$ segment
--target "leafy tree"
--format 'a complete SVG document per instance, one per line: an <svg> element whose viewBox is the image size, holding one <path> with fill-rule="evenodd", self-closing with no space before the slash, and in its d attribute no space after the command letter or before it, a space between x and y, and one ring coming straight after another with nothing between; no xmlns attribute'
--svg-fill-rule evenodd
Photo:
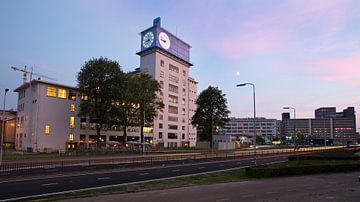
<svg viewBox="0 0 360 202"><path fill-rule="evenodd" d="M210 141L212 148L213 144L212 139L212 134L213 130L217 127L223 127L226 123L228 121L228 117L230 112L227 106L227 101L225 97L221 90L216 87L209 86L208 88L201 92L199 96L196 101L197 107L196 111L191 121L192 125L198 128L199 136L199 141Z"/></svg>
<svg viewBox="0 0 360 202"><path fill-rule="evenodd" d="M130 85L132 86L131 90L134 97L133 98L136 103L136 111L134 114L135 119L139 122L140 130L141 142L144 143L144 133L143 129L146 124L150 124L149 125L153 123L154 119L157 115L157 111L164 107L162 100L158 98L157 94L161 91L159 82L155 80L148 74L144 73L131 73L127 76L129 76L132 84Z"/></svg>
<svg viewBox="0 0 360 202"><path fill-rule="evenodd" d="M264 142L266 142L264 137L260 135L257 135L256 138L256 143L262 145L266 143Z"/></svg>
<svg viewBox="0 0 360 202"><path fill-rule="evenodd" d="M302 132L297 132L296 137L296 143L300 145L305 143L305 138L304 134L300 133Z"/></svg>
<svg viewBox="0 0 360 202"><path fill-rule="evenodd" d="M82 66L80 71L77 76L78 85L79 93L87 98L81 100L79 116L89 117L96 123L97 141L99 144L100 133L103 127L111 121L111 110L113 106L114 101L116 98L114 93L118 87L119 83L121 83L124 74L121 69L121 66L116 62L103 57L98 58L94 58L88 61Z"/></svg>
<svg viewBox="0 0 360 202"><path fill-rule="evenodd" d="M114 93L116 96L116 100L112 110L112 123L117 125L121 125L123 132L123 143L125 144L127 141L127 127L132 126L136 126L140 122L136 118L137 108L136 110L137 104L137 99L134 93L136 90L137 84L136 86L137 79L134 79L133 73L127 73L123 78L123 82L119 82Z"/></svg>

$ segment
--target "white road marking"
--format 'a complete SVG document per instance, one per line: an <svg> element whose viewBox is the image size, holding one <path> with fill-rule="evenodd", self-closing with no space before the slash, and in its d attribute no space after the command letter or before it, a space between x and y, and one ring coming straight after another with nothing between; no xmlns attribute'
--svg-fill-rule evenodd
<svg viewBox="0 0 360 202"><path fill-rule="evenodd" d="M137 198L146 197L146 195L144 194L142 195L135 195L129 196L132 198Z"/></svg>
<svg viewBox="0 0 360 202"><path fill-rule="evenodd" d="M175 169L177 170L172 170L172 172L177 172L181 170L179 169Z"/></svg>
<svg viewBox="0 0 360 202"><path fill-rule="evenodd" d="M175 194L177 192L165 192L161 193L162 195L171 194Z"/></svg>
<svg viewBox="0 0 360 202"><path fill-rule="evenodd" d="M274 194L278 192L269 191L271 192L266 192L266 194Z"/></svg>
<svg viewBox="0 0 360 202"><path fill-rule="evenodd" d="M97 178L97 180L106 180L111 178L109 177L100 177L102 178Z"/></svg>
<svg viewBox="0 0 360 202"><path fill-rule="evenodd" d="M202 169L206 167L198 167L198 169Z"/></svg>
<svg viewBox="0 0 360 202"><path fill-rule="evenodd" d="M50 183L46 184L42 184L41 186L51 186L58 185L58 183Z"/></svg>
<svg viewBox="0 0 360 202"><path fill-rule="evenodd" d="M144 176L150 174L148 173L142 173L138 175Z"/></svg>
<svg viewBox="0 0 360 202"><path fill-rule="evenodd" d="M229 201L229 199L228 198L225 198L221 199L217 199L216 202Z"/></svg>

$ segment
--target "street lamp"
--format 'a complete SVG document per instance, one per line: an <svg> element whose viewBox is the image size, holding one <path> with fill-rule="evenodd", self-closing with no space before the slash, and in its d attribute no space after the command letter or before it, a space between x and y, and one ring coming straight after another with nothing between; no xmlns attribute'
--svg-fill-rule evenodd
<svg viewBox="0 0 360 202"><path fill-rule="evenodd" d="M236 85L238 87L242 87L247 85L251 85L253 88L253 108L254 118L253 116L254 120L253 119L254 132L253 138L254 146L253 144L254 150L254 162L255 166L257 164L256 159L256 112L255 95L255 85L251 83L244 83Z"/></svg>
<svg viewBox="0 0 360 202"><path fill-rule="evenodd" d="M296 110L294 107L283 107L283 109L288 110L290 109L293 110L294 118L294 129L293 133L292 138L294 142L294 154L295 152L295 144L296 146L295 139L295 133L296 129L295 128Z"/></svg>
<svg viewBox="0 0 360 202"><path fill-rule="evenodd" d="M5 89L4 97L3 106L2 122L2 126L1 131L2 131L1 138L0 153L0 165L2 164L3 152L3 144L4 140L5 126L5 107L6 99L6 95L9 90L10 89Z"/></svg>

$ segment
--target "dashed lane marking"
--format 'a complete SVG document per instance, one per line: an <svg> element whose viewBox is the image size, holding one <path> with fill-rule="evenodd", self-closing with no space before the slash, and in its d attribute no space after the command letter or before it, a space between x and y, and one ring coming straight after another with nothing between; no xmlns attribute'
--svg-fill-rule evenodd
<svg viewBox="0 0 360 202"><path fill-rule="evenodd" d="M58 185L58 183L49 183L45 184L40 185L42 186L51 186Z"/></svg>

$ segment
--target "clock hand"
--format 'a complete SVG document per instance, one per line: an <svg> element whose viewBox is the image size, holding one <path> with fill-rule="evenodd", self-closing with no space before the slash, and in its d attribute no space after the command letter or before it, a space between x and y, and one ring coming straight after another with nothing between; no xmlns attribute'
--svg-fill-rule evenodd
<svg viewBox="0 0 360 202"><path fill-rule="evenodd" d="M165 44L166 42L166 40L162 39L160 40L163 41Z"/></svg>

